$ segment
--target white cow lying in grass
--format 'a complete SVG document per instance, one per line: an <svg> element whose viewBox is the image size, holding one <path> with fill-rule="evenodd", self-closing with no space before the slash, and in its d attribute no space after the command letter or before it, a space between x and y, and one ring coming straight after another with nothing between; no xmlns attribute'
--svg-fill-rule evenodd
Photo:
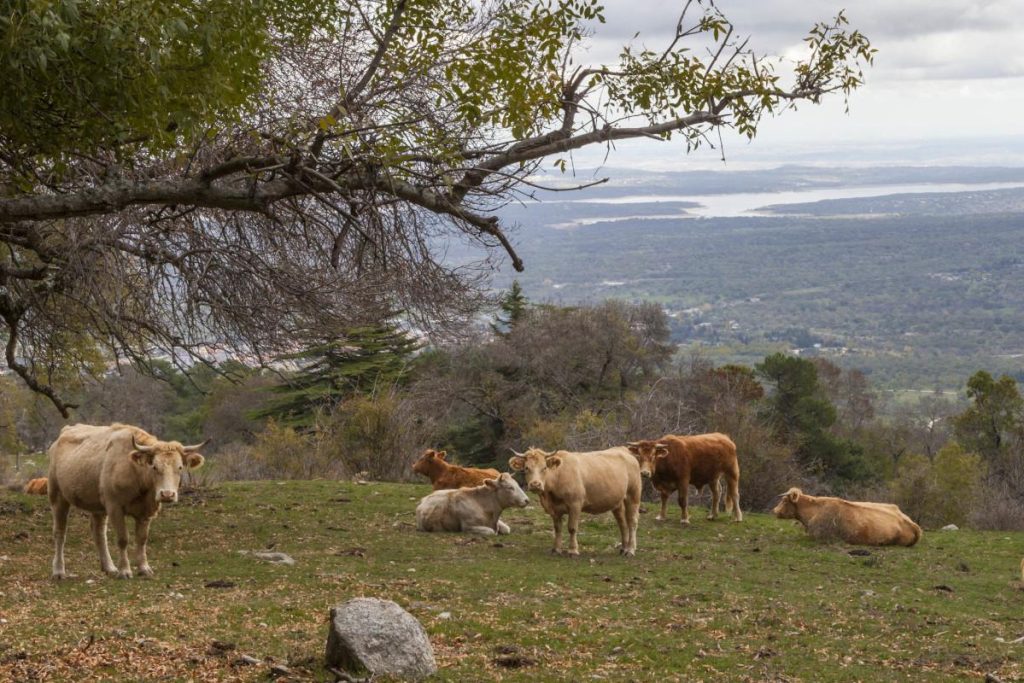
<svg viewBox="0 0 1024 683"><path fill-rule="evenodd" d="M529 499L512 477L507 473L502 473L498 478L485 480L483 485L470 488L436 491L424 497L416 507L417 530L430 532L437 531L466 532L484 535L510 534L510 527L499 520L502 511L509 507L524 507L528 505Z"/></svg>

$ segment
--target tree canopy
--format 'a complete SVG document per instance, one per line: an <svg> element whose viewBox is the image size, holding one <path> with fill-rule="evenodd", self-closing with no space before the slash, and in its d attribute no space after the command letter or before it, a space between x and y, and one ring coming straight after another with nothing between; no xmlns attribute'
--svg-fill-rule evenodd
<svg viewBox="0 0 1024 683"><path fill-rule="evenodd" d="M597 0L337 0L136 2L16 0L0 9L0 250L0 335L6 336L5 361L29 387L47 395L65 415L72 406L61 395L59 378L116 358L144 361L159 354L185 364L234 354L257 361L337 338L341 331L381 319L398 308L426 327L441 327L477 309L483 292L480 282L499 257L525 267L494 211L532 189L531 175L546 158L564 169L572 150L632 138L680 138L688 150L708 142L710 133L726 126L753 138L761 118L834 93L845 96L860 85L875 50L841 15L810 28L806 59L790 65L753 53L713 3L690 2L674 15L676 35L662 50L625 46L614 64L578 64L579 47L603 17ZM456 239L480 246L475 264L446 259L448 245Z"/></svg>

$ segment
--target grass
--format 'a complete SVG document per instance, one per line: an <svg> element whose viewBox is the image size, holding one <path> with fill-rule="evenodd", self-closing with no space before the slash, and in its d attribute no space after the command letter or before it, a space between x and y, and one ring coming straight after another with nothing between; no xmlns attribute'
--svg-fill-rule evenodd
<svg viewBox="0 0 1024 683"><path fill-rule="evenodd" d="M694 510L690 529L654 521L654 505L641 517L638 557L621 559L612 546L618 537L611 516L588 517L581 528L581 559L552 556L550 523L537 505L505 513L514 533L498 540L415 532L413 508L428 486L305 481L229 483L165 508L153 528L149 554L157 577L120 582L100 575L83 513L72 515L66 558L73 579L60 583L50 581L50 513L45 498L0 492L0 680L266 680L268 667L238 665L240 653L291 667L293 680L332 680L321 668L329 607L354 596L393 599L420 619L430 635L440 669L437 680L572 681L590 680L753 681L933 681L997 676L1001 681L1024 680L1024 643L1009 643L1024 634L1024 592L1018 578L1024 533L930 531L916 548L870 548L867 555L851 555L849 546L813 543L795 524L749 513L744 523L708 522ZM291 567L266 564L238 551L269 548L291 554L298 563ZM215 579L235 584L227 588L205 587Z"/></svg>

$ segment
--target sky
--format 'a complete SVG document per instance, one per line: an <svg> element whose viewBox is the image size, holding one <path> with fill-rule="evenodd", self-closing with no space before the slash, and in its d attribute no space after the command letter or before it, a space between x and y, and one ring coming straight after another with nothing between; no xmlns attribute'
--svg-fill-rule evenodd
<svg viewBox="0 0 1024 683"><path fill-rule="evenodd" d="M725 138L725 163L717 150L687 156L681 145L644 140L621 145L607 165L663 170L702 168L746 168L793 162L867 164L951 164L1024 166L1024 0L860 0L851 3L828 0L718 0L717 6L756 52L785 56L799 56L803 38L813 23L828 20L845 7L850 26L867 35L878 50L874 65L866 73L866 84L852 94L846 115L841 94L820 105L802 105L799 110L763 122L753 143L737 138ZM683 3L675 0L602 0L607 22L596 27L583 60L600 62L613 59L625 43L662 49L671 39ZM580 167L600 163L603 152L578 152L574 160Z"/></svg>

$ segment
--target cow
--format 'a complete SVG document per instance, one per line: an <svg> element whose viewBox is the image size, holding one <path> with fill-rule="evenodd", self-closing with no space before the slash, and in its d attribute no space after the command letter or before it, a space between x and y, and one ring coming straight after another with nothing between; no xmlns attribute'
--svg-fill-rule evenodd
<svg viewBox="0 0 1024 683"><path fill-rule="evenodd" d="M450 464L445 460L447 452L427 449L424 453L412 466L413 471L429 478L435 491L443 489L454 489L480 486L488 479L497 479L500 475L496 469L484 469L465 467Z"/></svg>
<svg viewBox="0 0 1024 683"><path fill-rule="evenodd" d="M743 518L739 500L739 480L740 474L735 443L726 435L718 433L689 436L667 435L657 440L645 440L631 443L626 446L639 463L642 476L649 478L661 497L661 513L655 518L660 521L667 519L666 509L668 499L673 491L678 491L678 500L681 510L681 523L687 526L690 522L688 511L688 494L690 484L700 492L705 485L711 489L712 500L708 516L709 521L715 519L719 511L721 494L719 480L724 478L726 485L726 506L731 508L734 522L741 522Z"/></svg>
<svg viewBox="0 0 1024 683"><path fill-rule="evenodd" d="M46 495L48 491L47 478L43 477L44 478L36 478L32 479L25 484L23 488L23 491L28 494L41 495Z"/></svg>
<svg viewBox="0 0 1024 683"><path fill-rule="evenodd" d="M805 494L798 488L791 488L781 496L781 500L772 511L777 518L798 520L812 537L821 540L840 539L850 544L869 545L899 545L910 547L917 543L923 534L921 528L902 512L898 506L891 504L867 502L857 502L831 497L818 497Z"/></svg>
<svg viewBox="0 0 1024 683"><path fill-rule="evenodd" d="M416 507L417 530L429 532L440 531L463 532L485 535L510 534L510 527L499 519L503 509L510 507L526 507L529 502L528 497L508 473L502 473L498 478L485 480L480 486L450 490L439 490L425 496Z"/></svg>
<svg viewBox="0 0 1024 683"><path fill-rule="evenodd" d="M543 509L553 518L554 542L552 553L561 554L562 518L568 515L569 543L568 556L580 556L577 535L581 513L597 514L612 512L619 527L621 540L620 553L627 556L634 556L636 552L636 534L642 485L638 463L625 448L617 447L601 451L578 453L562 451L548 453L532 447L524 453L517 453L508 461L512 470L525 471L528 490L538 493Z"/></svg>
<svg viewBox="0 0 1024 683"><path fill-rule="evenodd" d="M209 441L187 447L176 441L161 441L138 427L116 423L109 426L79 424L64 427L48 451L50 459L48 486L53 518L54 556L52 566L53 579L67 578L63 553L69 512L72 505L91 514L91 529L99 556L101 570L108 575L129 579L133 576L128 556L128 539L125 516L135 519L135 569L139 575L150 576L154 573L148 562L146 548L150 523L164 503L177 502L181 474L185 468L196 469L204 463L204 457L197 451ZM116 532L119 551L118 563L115 567L108 550L106 531L108 517Z"/></svg>

